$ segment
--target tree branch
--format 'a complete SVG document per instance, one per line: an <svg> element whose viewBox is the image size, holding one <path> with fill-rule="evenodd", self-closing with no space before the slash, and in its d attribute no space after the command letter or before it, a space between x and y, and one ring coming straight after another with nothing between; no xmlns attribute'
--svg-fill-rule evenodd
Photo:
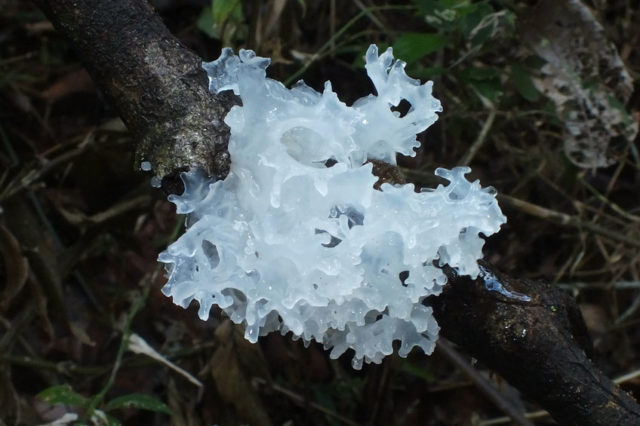
<svg viewBox="0 0 640 426"><path fill-rule="evenodd" d="M230 96L214 96L209 92L206 74L201 67L202 60L169 32L151 6L140 0L35 0L60 33L69 39L94 80L115 106L126 125L138 141L136 153L138 166L142 161L149 161L160 178L182 169L197 166L222 179L228 173L230 160L226 149L230 131L222 120L236 100Z"/></svg>
<svg viewBox="0 0 640 426"><path fill-rule="evenodd" d="M488 263L480 261L482 272L475 281L466 276L458 276L451 268L445 267L449 282L441 295L430 300L442 334L487 366L497 372L526 396L538 402L562 425L640 425L640 407L632 397L623 391L600 371L588 358L592 350L591 342L579 310L573 299L557 288L545 283L513 278L499 272ZM526 295L529 300L517 295Z"/></svg>

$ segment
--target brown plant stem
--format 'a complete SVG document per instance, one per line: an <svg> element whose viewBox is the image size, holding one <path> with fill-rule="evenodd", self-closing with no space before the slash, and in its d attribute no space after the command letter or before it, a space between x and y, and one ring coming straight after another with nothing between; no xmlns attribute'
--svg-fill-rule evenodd
<svg viewBox="0 0 640 426"><path fill-rule="evenodd" d="M222 179L228 172L230 159L226 148L230 131L221 119L236 101L232 96L214 96L209 93L206 74L201 67L202 60L171 34L148 3L141 0L36 0L36 2L59 31L70 41L93 78L117 109L124 122L137 140L137 167L143 161L150 162L157 177L164 177L184 168L197 166Z"/></svg>

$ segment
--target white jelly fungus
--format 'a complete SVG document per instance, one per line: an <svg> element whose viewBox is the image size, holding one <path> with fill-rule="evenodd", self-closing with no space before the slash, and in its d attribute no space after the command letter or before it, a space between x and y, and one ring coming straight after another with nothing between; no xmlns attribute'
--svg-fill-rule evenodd
<svg viewBox="0 0 640 426"><path fill-rule="evenodd" d="M265 76L269 60L242 49L237 57L227 47L218 60L204 64L213 94L232 89L243 101L224 118L231 131L229 147L232 163L227 179L215 181L197 172L182 175L186 188L182 196L169 196L179 212L188 215L186 232L158 257L167 267L169 279L162 291L184 308L194 300L199 302L199 317L207 320L211 306L218 305L234 322L245 326L245 337L252 342L271 331L290 332L307 343L313 339L332 349L332 359L353 348L353 368L360 368L363 361L378 363L393 351L393 341L400 341L399 354L405 357L414 345L432 353L439 329L430 309L421 303L427 296L439 294L447 279L438 265L449 264L461 274L476 275L484 241L478 234L491 235L505 222L492 189L464 179L469 168L439 169L435 172L450 183L416 193L413 185L382 184L380 191L372 188L376 181L369 158L395 164L395 154L414 155L416 135L434 122L442 106L431 94L432 82L421 84L404 73L405 62L394 60L391 49L380 55L374 45L366 53L366 69L378 92L347 106L339 100L328 81L320 94L300 81L291 89ZM391 109L405 99L411 106L404 117Z"/></svg>

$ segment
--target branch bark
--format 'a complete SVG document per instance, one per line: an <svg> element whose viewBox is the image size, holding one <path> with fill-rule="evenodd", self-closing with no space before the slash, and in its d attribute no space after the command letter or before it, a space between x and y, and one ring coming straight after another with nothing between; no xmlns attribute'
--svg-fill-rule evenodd
<svg viewBox="0 0 640 426"><path fill-rule="evenodd" d="M208 90L207 75L201 67L202 60L170 33L149 4L140 0L35 0L39 6L62 34L69 39L94 80L117 109L121 117L137 141L137 166L143 161L149 161L158 177L163 177L185 168L198 166L221 179L228 173L230 160L226 149L230 130L221 120L237 100L230 96L212 96Z"/></svg>
<svg viewBox="0 0 640 426"><path fill-rule="evenodd" d="M449 281L441 295L430 300L443 336L456 343L465 351L499 374L526 396L539 403L562 425L640 425L640 407L632 397L622 390L600 371L590 360L592 344L575 300L557 288L542 282L511 278L487 263L480 261L482 273L474 281L466 276L459 276L450 268L445 268ZM527 295L528 301L519 295Z"/></svg>
<svg viewBox="0 0 640 426"><path fill-rule="evenodd" d="M230 162L226 146L230 132L221 120L236 100L230 97L213 96L208 92L206 75L201 68L201 59L173 37L148 5L142 0L35 0L59 30L70 39L95 80L115 105L124 121L138 140L138 161L150 161L160 178L185 168L197 165L221 178L227 174ZM441 296L430 301L442 329L442 334L501 375L525 394L540 403L562 424L597 425L640 425L640 406L598 370L588 358L589 342L582 319L573 300L549 285L506 277L484 262L484 273L475 280L458 276L451 270L447 271L450 282ZM528 301L508 296L509 292L527 294L532 299ZM507 293L492 291L501 286Z"/></svg>

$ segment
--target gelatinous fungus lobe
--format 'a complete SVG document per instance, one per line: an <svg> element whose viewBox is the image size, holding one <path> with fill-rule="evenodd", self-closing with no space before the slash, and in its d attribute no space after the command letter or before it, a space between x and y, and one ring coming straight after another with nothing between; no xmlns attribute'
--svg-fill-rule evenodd
<svg viewBox="0 0 640 426"><path fill-rule="evenodd" d="M341 102L328 81L321 94L300 81L290 89L265 75L269 59L257 57L252 51L242 50L237 55L225 48L218 60L204 64L213 94L230 89L242 99L242 106L235 106L224 119L232 131L228 149L232 159L231 170L226 179L215 181L197 172L184 174L185 193L170 198L180 213L189 215L187 231L158 258L166 264L169 278L163 292L184 308L194 300L200 304L199 317L207 320L211 306L218 305L234 322L245 325L245 337L252 342L271 331L292 332L294 337L322 342L335 359L348 349L354 349L353 367L360 368L363 362L379 362L393 351L393 341L400 341L399 354L404 357L416 345L431 354L439 330L430 308L421 305L424 298L439 294L447 279L438 265L448 264L462 274L477 275L484 240L479 236L495 234L505 220L495 200L495 192L465 179L468 168L439 169L435 172L450 183L416 193L412 185L377 184L370 160L395 164L396 154L415 155L416 135L434 123L442 106L431 94L432 85L408 78L402 61L394 60L391 49L381 54L372 45L366 53L366 70L378 95L369 95L348 106ZM395 108L403 102L403 114Z"/></svg>

